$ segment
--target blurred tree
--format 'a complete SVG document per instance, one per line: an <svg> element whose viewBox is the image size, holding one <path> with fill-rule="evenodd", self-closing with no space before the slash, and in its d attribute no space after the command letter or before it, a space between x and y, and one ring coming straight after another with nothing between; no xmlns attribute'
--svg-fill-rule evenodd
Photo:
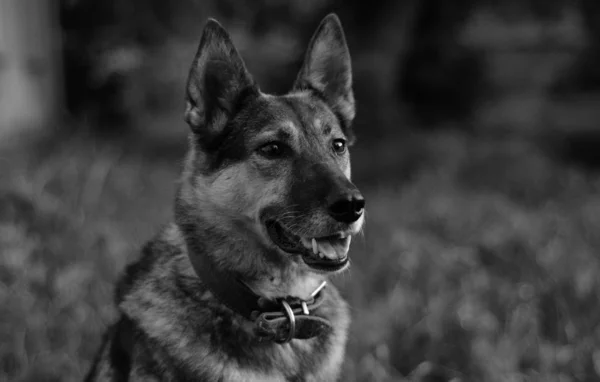
<svg viewBox="0 0 600 382"><path fill-rule="evenodd" d="M569 0L480 0L479 2L482 4L491 6L494 11L502 15L506 18L512 19L533 16L546 20L557 19L561 14L565 7L569 2Z"/></svg>
<svg viewBox="0 0 600 382"><path fill-rule="evenodd" d="M591 92L600 90L600 1L596 0L580 0L579 4L584 30L587 36L587 44L574 65L564 78L559 81L554 89L556 93L575 92Z"/></svg>
<svg viewBox="0 0 600 382"><path fill-rule="evenodd" d="M578 10L581 17L581 26L587 36L587 44L572 67L559 79L551 90L556 94L562 94L581 92L591 92L600 90L600 2L596 0L580 0L576 1L562 0L528 0L524 1L516 0L486 0L493 5L496 10L509 16L522 15L538 17L543 20L555 20L561 17L567 7L572 7Z"/></svg>
<svg viewBox="0 0 600 382"><path fill-rule="evenodd" d="M600 89L600 2L596 0L581 0L582 12L584 27L588 35L589 44L580 60L580 83L584 90L596 90Z"/></svg>
<svg viewBox="0 0 600 382"><path fill-rule="evenodd" d="M369 123L373 137L378 135L377 129L390 125L388 115L395 107L386 101L394 96L391 92L395 91L405 103L409 104L418 120L427 124L435 124L450 119L462 119L468 117L475 106L475 101L479 93L483 67L478 53L460 45L458 41L460 31L477 0L462 0L450 3L439 0L375 0L368 2L353 0L348 1L333 0L320 2L299 18L300 11L291 2L261 7L256 19L255 30L259 35L281 26L299 31L300 46L305 46L322 16L330 12L336 12L342 20L355 65L355 89L357 100L362 110L370 110L369 115L358 112L356 124ZM288 84L303 59L300 53L287 70L278 71L276 84ZM389 87L391 75L397 77L395 89ZM276 91L285 91L286 87L282 86Z"/></svg>
<svg viewBox="0 0 600 382"><path fill-rule="evenodd" d="M409 46L404 56L397 59L403 62L397 74L397 90L401 99L408 104L417 119L425 126L432 126L448 120L463 120L469 117L474 109L480 92L483 69L480 54L466 47L461 46L458 40L460 31L478 0L463 0L450 2L441 0L422 0L415 18Z"/></svg>
<svg viewBox="0 0 600 382"><path fill-rule="evenodd" d="M142 7L137 15L129 15L127 3L122 5L110 0L102 2L81 0L71 1L64 0L61 9L61 22L64 34L64 41L66 100L67 107L73 115L78 116L83 113L92 113L92 119L101 118L107 121L107 126L112 126L125 117L126 113L121 108L123 104L121 99L125 68L119 66L108 68L104 59L107 54L121 46L131 46L137 37L143 42L149 37L137 30L137 22L147 7ZM132 16L128 22L118 23L119 16L126 18Z"/></svg>
<svg viewBox="0 0 600 382"><path fill-rule="evenodd" d="M126 97L132 97L125 92L130 82L136 80L133 75L144 64L143 57L145 51L161 45L171 36L181 33L193 23L198 23L194 16L205 14L212 2L205 3L192 0L174 2L135 0L126 1L112 0L99 1L91 0L62 0L60 18L64 36L64 58L67 108L74 116L89 115L94 124L102 126L102 132L121 131L131 115Z"/></svg>

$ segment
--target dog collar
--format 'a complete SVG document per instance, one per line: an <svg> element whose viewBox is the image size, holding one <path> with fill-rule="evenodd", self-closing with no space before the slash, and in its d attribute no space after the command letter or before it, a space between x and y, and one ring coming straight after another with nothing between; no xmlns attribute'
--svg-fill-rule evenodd
<svg viewBox="0 0 600 382"><path fill-rule="evenodd" d="M317 316L313 313L323 302L326 297L324 289L326 285L325 280L313 293L310 299L306 301L295 298L278 299L274 301L261 298L258 299L258 304L263 306L265 310L259 311L252 311L251 318L255 323L255 332L261 340L270 339L280 343L284 343L288 342L292 339L307 339L315 337L331 329L331 325L329 321L321 317Z"/></svg>
<svg viewBox="0 0 600 382"><path fill-rule="evenodd" d="M200 254L193 254L190 258L194 269L203 284L227 307L255 324L254 331L260 341L271 340L281 344L288 342L292 339L309 339L331 331L332 327L330 321L325 318L317 316L314 311L324 302L327 297L325 281L313 292L310 299L305 301L293 297L271 300L257 295L233 273L220 270L207 256Z"/></svg>

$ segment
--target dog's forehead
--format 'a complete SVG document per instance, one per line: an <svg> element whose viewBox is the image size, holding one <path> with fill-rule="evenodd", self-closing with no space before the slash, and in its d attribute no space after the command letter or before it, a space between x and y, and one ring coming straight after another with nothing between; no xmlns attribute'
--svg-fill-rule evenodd
<svg viewBox="0 0 600 382"><path fill-rule="evenodd" d="M269 112L272 116L272 123L266 128L273 129L277 129L285 133L292 135L304 135L309 134L328 135L336 130L341 131L339 124L335 115L327 105L320 99L308 93L301 92L299 93L294 93L283 96L271 96L267 98Z"/></svg>

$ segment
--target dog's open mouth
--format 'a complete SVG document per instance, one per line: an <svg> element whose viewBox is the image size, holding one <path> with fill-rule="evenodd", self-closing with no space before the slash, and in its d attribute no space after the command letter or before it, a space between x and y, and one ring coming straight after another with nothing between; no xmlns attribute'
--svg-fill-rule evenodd
<svg viewBox="0 0 600 382"><path fill-rule="evenodd" d="M349 261L348 254L351 238L350 236L342 233L327 236L307 238L298 236L289 231L276 221L271 220L266 222L267 231L272 241L281 249L285 252L295 254L300 254L304 262L310 267L317 270L325 272L336 272L346 267Z"/></svg>

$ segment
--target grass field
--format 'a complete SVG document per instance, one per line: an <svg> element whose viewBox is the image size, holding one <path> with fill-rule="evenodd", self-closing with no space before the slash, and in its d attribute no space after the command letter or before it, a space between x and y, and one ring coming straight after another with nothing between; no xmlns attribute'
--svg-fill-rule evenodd
<svg viewBox="0 0 600 382"><path fill-rule="evenodd" d="M600 176L555 161L534 144L520 140L476 137L444 132L421 136L401 137L355 150L355 179L367 197L367 222L364 238L353 243L351 270L336 280L352 306L353 321L343 381L445 381L600 381L600 193ZM99 343L101 333L116 315L111 302L113 283L126 263L136 258L139 246L170 218L174 185L183 151L184 138L167 148L126 140L116 141L77 137L53 139L0 153L0 373L0 380L29 381L74 381L82 378Z"/></svg>

